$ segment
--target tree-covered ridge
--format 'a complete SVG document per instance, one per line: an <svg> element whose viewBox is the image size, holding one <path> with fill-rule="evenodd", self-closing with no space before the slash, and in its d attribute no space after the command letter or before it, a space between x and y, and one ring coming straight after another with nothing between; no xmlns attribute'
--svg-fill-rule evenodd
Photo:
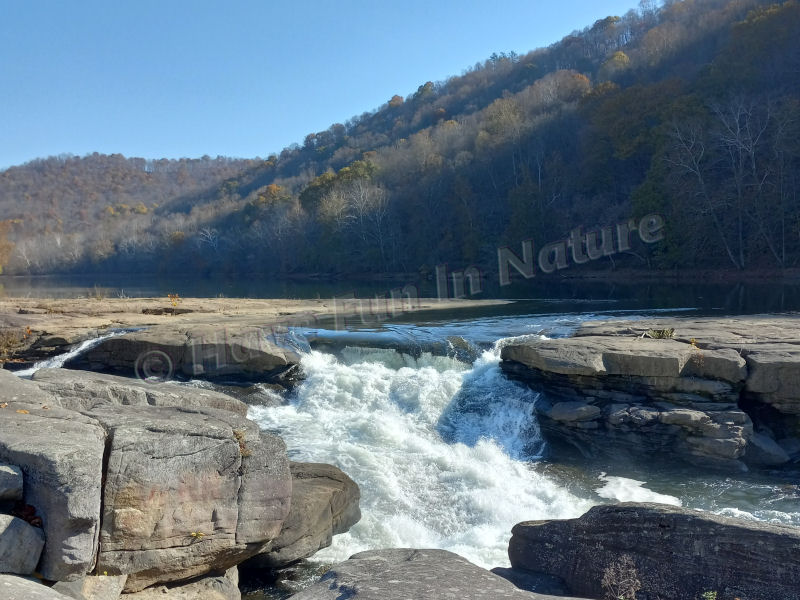
<svg viewBox="0 0 800 600"><path fill-rule="evenodd" d="M379 109L317 133L263 161L230 162L178 181L177 171L160 181L160 198L137 182L147 170L125 175L113 188L59 175L30 204L44 220L35 230L49 235L33 240L25 228L13 223L7 236L17 245L7 262L12 270L188 268L197 272L333 273L426 271L437 263L496 265L496 248L533 238L538 246L566 237L576 226L599 227L658 211L667 223L666 241L612 259L658 268L687 267L779 268L797 266L800 259L800 199L797 194L800 143L798 135L800 5L794 0L775 4L758 0L685 0L666 2L659 8L647 0L622 17L609 16L547 48L523 55L499 54L447 82L424 84L406 98L396 95ZM72 256L44 252L59 218L64 233L75 225L53 203L60 187L72 206L84 208L84 225L74 231L90 234ZM0 204L21 203L20 187L13 169L0 174Z"/></svg>

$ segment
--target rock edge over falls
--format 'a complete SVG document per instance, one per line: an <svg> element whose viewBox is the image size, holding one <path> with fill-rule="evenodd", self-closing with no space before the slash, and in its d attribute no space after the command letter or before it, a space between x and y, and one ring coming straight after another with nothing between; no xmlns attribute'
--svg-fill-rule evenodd
<svg viewBox="0 0 800 600"><path fill-rule="evenodd" d="M780 466L800 459L800 316L757 316L721 318L680 318L634 321L592 321L581 326L573 337L554 339L531 337L511 342L502 349L502 367L506 374L544 393L536 405L543 433L552 443L573 446L586 456L637 457L679 459L700 467L743 471L750 467ZM671 337L659 339L650 336L674 329Z"/></svg>

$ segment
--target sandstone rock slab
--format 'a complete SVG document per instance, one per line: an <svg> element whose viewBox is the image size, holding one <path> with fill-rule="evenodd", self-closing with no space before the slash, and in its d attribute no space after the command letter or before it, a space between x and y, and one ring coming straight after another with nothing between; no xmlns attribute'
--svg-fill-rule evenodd
<svg viewBox="0 0 800 600"><path fill-rule="evenodd" d="M87 410L103 404L116 405L123 405L212 408L226 410L245 416L247 412L246 404L226 394L200 388L167 383L151 383L138 379L77 370L57 368L39 369L32 377L33 382L44 391L56 397L60 406L73 410Z"/></svg>
<svg viewBox="0 0 800 600"><path fill-rule="evenodd" d="M270 328L235 325L224 327L208 325L159 325L146 330L128 333L105 340L65 366L75 368L134 374L144 379L150 376L168 379L176 375L214 379L222 377L242 377L252 380L268 380L299 364L299 354L286 342L287 336Z"/></svg>
<svg viewBox="0 0 800 600"><path fill-rule="evenodd" d="M355 554L348 560L335 566L323 576L320 582L295 595L291 596L292 600L338 600L344 598L356 600L399 600L433 598L440 600L492 600L512 599L545 600L553 597L520 590L509 581L477 566L456 554L442 550L389 549L369 551Z"/></svg>
<svg viewBox="0 0 800 600"><path fill-rule="evenodd" d="M70 597L62 594L44 585L38 581L17 576L0 574L0 597L4 600L74 600Z"/></svg>
<svg viewBox="0 0 800 600"><path fill-rule="evenodd" d="M150 587L142 591L124 595L122 600L241 600L241 594L238 587L238 571L237 567L232 567L222 574L218 575L209 575L194 581L180 585Z"/></svg>

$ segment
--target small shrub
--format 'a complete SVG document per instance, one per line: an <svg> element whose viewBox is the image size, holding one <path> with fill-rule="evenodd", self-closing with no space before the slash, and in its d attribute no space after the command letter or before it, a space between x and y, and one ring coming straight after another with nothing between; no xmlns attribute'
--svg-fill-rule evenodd
<svg viewBox="0 0 800 600"><path fill-rule="evenodd" d="M668 329L649 329L645 335L653 339L672 339L674 336L674 328L670 328Z"/></svg>
<svg viewBox="0 0 800 600"><path fill-rule="evenodd" d="M630 555L626 554L620 556L605 569L601 583L605 592L604 600L635 600L637 592L641 589L641 582L639 581L638 574L633 558Z"/></svg>

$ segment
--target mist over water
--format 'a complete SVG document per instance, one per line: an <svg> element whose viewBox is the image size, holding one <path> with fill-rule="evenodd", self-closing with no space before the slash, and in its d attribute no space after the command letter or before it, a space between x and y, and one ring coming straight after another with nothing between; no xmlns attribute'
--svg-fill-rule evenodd
<svg viewBox="0 0 800 600"><path fill-rule="evenodd" d="M425 354L416 359L393 351L349 348L337 356L315 352L305 355L302 365L307 378L290 405L276 408L253 408L250 415L265 428L279 432L287 442L293 460L334 462L360 484L362 519L349 533L334 537L333 545L314 556L314 560L342 560L361 550L384 547L444 548L458 553L484 567L508 565L507 546L512 525L530 518L566 518L581 515L593 503L570 493L533 469L530 463L543 448L533 411L536 393L504 378L499 370L499 347L483 352L472 366L448 357Z"/></svg>

